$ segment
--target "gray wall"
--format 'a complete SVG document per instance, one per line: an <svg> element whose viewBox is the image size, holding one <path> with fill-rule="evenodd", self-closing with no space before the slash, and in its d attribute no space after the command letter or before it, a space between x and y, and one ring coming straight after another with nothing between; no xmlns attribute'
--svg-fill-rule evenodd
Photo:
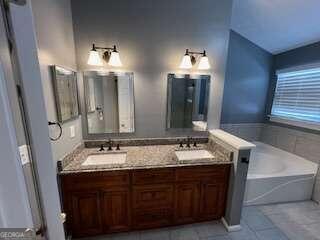
<svg viewBox="0 0 320 240"><path fill-rule="evenodd" d="M51 65L58 65L75 70L76 66L75 52L72 21L71 7L70 0L57 0L53 1L47 0L32 0L32 8L35 21L38 49L38 53L41 71L42 82L45 99L48 121L57 121L57 117L53 91L51 73L49 67ZM52 142L53 160L58 160L72 150L82 141L81 118L76 119L63 124L63 134L60 140ZM74 138L70 138L70 126L75 126L76 131L76 135ZM53 136L57 136L57 131L53 130L50 134Z"/></svg>
<svg viewBox="0 0 320 240"><path fill-rule="evenodd" d="M272 68L272 55L235 32L231 31L230 35L229 46L226 75L223 100L221 122L222 124L231 123L256 123L263 122L265 118L265 106L267 98L267 94Z"/></svg>
<svg viewBox="0 0 320 240"><path fill-rule="evenodd" d="M212 66L210 72L202 72L212 74L211 95L208 118L209 128L219 127L228 45L232 0L221 1L217 0L202 0L198 1L190 0L159 0L124 0L120 1L114 0L93 0L89 2L85 0L73 0L72 5L77 61L80 70L91 69L87 64L88 53L93 42L102 46L110 46L117 44L125 70L134 72L135 100L135 121L136 133L129 136L138 137L159 137L171 134L165 130L166 121L167 73L176 72L186 48L198 51L207 50Z"/></svg>
<svg viewBox="0 0 320 240"><path fill-rule="evenodd" d="M302 65L307 64L320 62L320 55L318 54L320 51L320 42L318 42L313 44L298 48L282 53L275 55L275 66L274 64L275 69L279 69Z"/></svg>

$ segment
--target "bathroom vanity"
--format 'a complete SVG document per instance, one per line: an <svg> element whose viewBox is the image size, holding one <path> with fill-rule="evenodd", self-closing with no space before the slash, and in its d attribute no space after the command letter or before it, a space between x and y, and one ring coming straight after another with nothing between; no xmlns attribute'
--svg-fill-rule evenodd
<svg viewBox="0 0 320 240"><path fill-rule="evenodd" d="M219 219L224 215L231 162L227 155L224 159L215 155L211 158L207 158L188 160L184 159L179 160L176 153L180 148L176 145L156 145L149 146L124 147L118 154L126 153L126 163L95 166L84 164L87 158L93 154L109 154L107 152L101 153L95 148L85 148L73 156L73 160L60 172L64 210L67 214L67 227L69 232L76 237L159 227L190 223L209 220ZM186 151L205 151L214 153L213 149L207 143ZM110 154L117 154L115 150Z"/></svg>

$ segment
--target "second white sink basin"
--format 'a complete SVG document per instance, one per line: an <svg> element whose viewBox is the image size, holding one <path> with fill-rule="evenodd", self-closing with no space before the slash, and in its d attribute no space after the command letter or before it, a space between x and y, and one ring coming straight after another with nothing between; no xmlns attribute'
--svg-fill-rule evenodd
<svg viewBox="0 0 320 240"><path fill-rule="evenodd" d="M185 161L209 159L215 158L214 157L209 151L205 150L183 150L181 151L175 151L175 153L179 161Z"/></svg>
<svg viewBox="0 0 320 240"><path fill-rule="evenodd" d="M124 164L126 161L127 154L125 153L110 153L106 154L101 154L89 155L85 161L81 164L82 166L95 165L115 164Z"/></svg>

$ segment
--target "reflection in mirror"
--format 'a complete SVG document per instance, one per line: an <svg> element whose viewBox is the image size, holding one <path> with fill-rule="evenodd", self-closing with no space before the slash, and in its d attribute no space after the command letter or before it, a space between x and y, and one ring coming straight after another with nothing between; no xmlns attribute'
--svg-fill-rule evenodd
<svg viewBox="0 0 320 240"><path fill-rule="evenodd" d="M167 129L192 129L196 131L203 131L207 130L207 114L209 94L210 79L210 75L192 75L172 74L168 74L167 107Z"/></svg>
<svg viewBox="0 0 320 240"><path fill-rule="evenodd" d="M79 112L77 82L76 72L57 66L51 66L54 92L57 112L58 121L62 123L78 116Z"/></svg>
<svg viewBox="0 0 320 240"><path fill-rule="evenodd" d="M86 102L86 111L88 130L88 134L109 133L130 133L134 132L134 96L133 73L121 73L97 71L87 71L84 75L85 98Z"/></svg>

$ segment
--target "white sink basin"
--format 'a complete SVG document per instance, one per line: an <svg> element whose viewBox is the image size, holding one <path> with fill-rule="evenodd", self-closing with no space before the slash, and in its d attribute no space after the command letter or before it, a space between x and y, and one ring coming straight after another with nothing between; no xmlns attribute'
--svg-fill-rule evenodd
<svg viewBox="0 0 320 240"><path fill-rule="evenodd" d="M196 160L211 159L214 157L209 151L205 150L184 150L180 151L175 151L175 153L179 161L187 161Z"/></svg>
<svg viewBox="0 0 320 240"><path fill-rule="evenodd" d="M107 154L101 154L89 155L85 161L81 164L82 166L95 165L115 164L124 164L126 161L127 154L125 153L111 153Z"/></svg>

